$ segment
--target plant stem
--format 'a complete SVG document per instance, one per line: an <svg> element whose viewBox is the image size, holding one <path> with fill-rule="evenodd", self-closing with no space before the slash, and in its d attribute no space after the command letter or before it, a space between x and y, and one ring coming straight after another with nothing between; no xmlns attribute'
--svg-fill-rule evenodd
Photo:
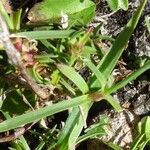
<svg viewBox="0 0 150 150"><path fill-rule="evenodd" d="M40 87L28 74L24 65L22 61L20 53L19 53L12 43L9 37L9 32L6 24L1 14L0 15L0 24L2 31L0 34L0 38L2 42L7 54L9 59L9 63L17 67L20 71L23 77L27 82L33 90L40 98L45 99L49 97L49 94Z"/></svg>

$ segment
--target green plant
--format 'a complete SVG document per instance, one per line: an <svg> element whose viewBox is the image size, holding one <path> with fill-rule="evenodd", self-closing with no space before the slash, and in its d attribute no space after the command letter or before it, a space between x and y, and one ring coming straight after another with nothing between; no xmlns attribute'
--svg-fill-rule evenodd
<svg viewBox="0 0 150 150"><path fill-rule="evenodd" d="M119 9L127 10L128 8L128 0L107 0L107 2L112 11L117 11Z"/></svg>
<svg viewBox="0 0 150 150"><path fill-rule="evenodd" d="M11 32L10 37L15 39L13 44L21 55L21 61L24 65L22 67L22 63L5 66L4 64L3 72L5 76L11 74L16 69L18 69L19 73L25 78L27 83L33 89L31 90L14 82L15 88L11 92L12 98L8 93L2 103L1 108L3 113L9 112L10 118L4 117L6 120L0 123L0 132L9 131L23 125L37 122L42 119L68 109L69 114L63 129L58 132L56 143L50 143L48 149L51 149L57 147L62 150L71 149L77 144L89 137L92 137L98 134L103 135L105 132L100 122L97 127L92 127L92 130L88 129L85 134L80 136L81 132L86 125L86 121L90 108L94 102L100 101L105 99L112 105L116 111L122 111L121 107L117 100L115 100L111 94L123 87L131 81L137 78L141 74L150 68L150 61L148 60L143 66L121 81L114 83L112 73L120 57L127 45L128 41L136 26L147 1L143 0L141 4L133 16L124 29L114 41L110 38L112 41L112 46L108 52L104 55L96 45L96 40L101 41L101 37L97 31L97 29L93 30L92 28L87 29L83 27L78 28L73 26L72 29L61 30L58 28L54 30L53 27L44 26L44 30L40 30L38 27L32 31L27 31L27 28L21 28L20 25L20 12L16 17L16 21L12 21L4 9L0 9L1 14L5 20ZM9 83L6 84L5 78L1 78L0 85L1 93L5 95L5 93L8 89ZM46 100L49 96L49 99L57 102L44 107L40 105L39 98L41 99L42 103L46 104ZM81 73L81 76L79 73L84 68L86 68L90 74L86 80L85 75ZM101 61L98 63L94 61L93 55L97 55ZM40 149L44 146L46 142L41 142L39 145ZM47 96L45 93L45 88L50 91ZM22 137L21 142L25 144L25 139ZM39 43L39 48L37 49L36 39ZM52 94L57 89L56 95ZM13 106L14 110L12 112L12 107L7 106ZM20 28L22 32L16 30ZM40 108L35 108L38 104ZM39 96L38 97L34 95L35 93ZM18 106L21 110L17 110ZM27 48L29 51L23 48Z"/></svg>
<svg viewBox="0 0 150 150"><path fill-rule="evenodd" d="M147 28L150 34L150 21L148 16L144 18L146 19L145 20Z"/></svg>
<svg viewBox="0 0 150 150"><path fill-rule="evenodd" d="M140 149L143 150L147 144L148 146L149 144L150 139L150 135L149 126L150 120L149 116L143 118L142 119L138 124L138 131L137 129L138 133L137 136L133 142L131 146L131 149L134 150Z"/></svg>

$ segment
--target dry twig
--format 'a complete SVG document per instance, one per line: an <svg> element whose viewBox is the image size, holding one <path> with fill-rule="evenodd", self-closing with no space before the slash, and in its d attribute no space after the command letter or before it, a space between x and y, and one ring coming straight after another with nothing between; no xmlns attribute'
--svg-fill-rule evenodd
<svg viewBox="0 0 150 150"><path fill-rule="evenodd" d="M15 132L6 136L0 138L0 143L9 142L17 139L18 138L31 128L36 122L33 123L29 125L25 125L27 126L17 128Z"/></svg>
<svg viewBox="0 0 150 150"><path fill-rule="evenodd" d="M25 131L26 131L24 127L20 127L22 128L18 128L17 131L12 134L8 135L4 137L1 137L0 139L0 143L9 142L16 139L25 133Z"/></svg>
<svg viewBox="0 0 150 150"><path fill-rule="evenodd" d="M10 35L6 24L1 14L0 15L0 23L2 31L0 34L0 39L2 42L7 54L9 59L9 63L17 67L20 71L22 76L30 86L33 90L40 98L45 99L49 97L49 95L47 91L43 91L45 90L39 86L28 74L26 70L26 68L23 63L19 52L17 50L12 43L9 37Z"/></svg>

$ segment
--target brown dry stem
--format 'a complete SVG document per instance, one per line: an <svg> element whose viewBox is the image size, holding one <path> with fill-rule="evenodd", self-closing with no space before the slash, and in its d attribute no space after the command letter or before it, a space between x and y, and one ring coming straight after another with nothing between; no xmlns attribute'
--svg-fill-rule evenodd
<svg viewBox="0 0 150 150"><path fill-rule="evenodd" d="M32 124L24 126L25 127L20 127L15 130L14 133L10 134L0 138L0 143L9 142L17 139L18 138L31 128L36 122L33 122Z"/></svg>
<svg viewBox="0 0 150 150"><path fill-rule="evenodd" d="M26 68L23 63L19 52L17 50L12 43L9 37L10 36L7 25L6 24L6 23L3 18L1 14L0 15L0 24L2 31L0 34L0 39L2 42L7 54L9 59L9 63L17 67L20 71L22 76L26 81L28 84L32 89L40 98L45 99L49 97L49 95L46 90L45 92L44 89L39 86L28 74Z"/></svg>

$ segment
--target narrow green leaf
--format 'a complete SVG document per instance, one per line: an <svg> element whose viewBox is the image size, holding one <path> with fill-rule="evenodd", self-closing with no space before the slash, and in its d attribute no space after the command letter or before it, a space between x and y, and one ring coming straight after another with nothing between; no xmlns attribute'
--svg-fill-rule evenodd
<svg viewBox="0 0 150 150"><path fill-rule="evenodd" d="M114 11L118 9L119 8L119 4L118 0L107 0L107 2L111 10Z"/></svg>
<svg viewBox="0 0 150 150"><path fill-rule="evenodd" d="M123 87L129 83L131 81L135 79L144 72L149 69L150 69L150 61L148 61L148 62L143 65L145 66L143 66L136 71L134 72L126 78L123 80L119 82L114 85L109 89L106 90L105 93L109 93L110 94L117 91L119 89Z"/></svg>
<svg viewBox="0 0 150 150"><path fill-rule="evenodd" d="M145 133L145 137L146 139L150 139L150 117L149 116L142 118L142 119L141 123L142 122L141 128L141 132L144 133Z"/></svg>
<svg viewBox="0 0 150 150"><path fill-rule="evenodd" d="M93 103L88 103L80 105L80 109L79 112L80 110L80 115L71 133L69 137L68 144L68 148L71 149L72 149L72 147L76 145L77 140L82 130L86 123L87 116L90 108L92 104Z"/></svg>
<svg viewBox="0 0 150 150"><path fill-rule="evenodd" d="M36 150L42 150L43 146L44 148L45 142L46 141L41 141L40 143L36 148Z"/></svg>
<svg viewBox="0 0 150 150"><path fill-rule="evenodd" d="M14 29L15 30L20 30L21 21L20 23L21 19L22 9L18 9L20 10L13 12L10 16L11 22L13 23Z"/></svg>
<svg viewBox="0 0 150 150"><path fill-rule="evenodd" d="M57 51L57 48L52 45L47 39L41 39L40 41L51 53L51 50Z"/></svg>
<svg viewBox="0 0 150 150"><path fill-rule="evenodd" d="M87 93L89 90L88 86L84 79L76 72L74 68L66 65L60 64L57 65L57 66L61 73L62 73L69 79L79 88L82 93Z"/></svg>
<svg viewBox="0 0 150 150"><path fill-rule="evenodd" d="M145 17L145 20L147 28L150 34L150 19L147 15L147 17Z"/></svg>
<svg viewBox="0 0 150 150"><path fill-rule="evenodd" d="M122 109L118 101L111 96L112 95L104 95L104 99L105 99L112 105L114 109L118 112L122 111Z"/></svg>
<svg viewBox="0 0 150 150"><path fill-rule="evenodd" d="M51 58L56 58L59 56L55 55L46 54L42 55L35 56L35 60L36 58L41 64L54 63L54 60Z"/></svg>
<svg viewBox="0 0 150 150"><path fill-rule="evenodd" d="M142 140L143 139L145 134L143 134L145 133L141 134L138 136L137 137L133 142L131 146L131 150L137 150L139 144Z"/></svg>
<svg viewBox="0 0 150 150"><path fill-rule="evenodd" d="M106 84L106 80L102 73L98 70L98 69L90 60L86 59L83 60L84 62L88 67L89 69L90 67L90 69L94 74L98 80L100 84L100 85L102 88L103 89L104 88Z"/></svg>
<svg viewBox="0 0 150 150"><path fill-rule="evenodd" d="M140 150L144 150L145 146L147 145L150 140L150 139L147 139L147 140L143 142L140 146Z"/></svg>
<svg viewBox="0 0 150 150"><path fill-rule="evenodd" d="M74 95L76 95L74 88L71 87L69 83L68 85L68 81L67 83L64 79L61 79L60 82L64 87Z"/></svg>
<svg viewBox="0 0 150 150"><path fill-rule="evenodd" d="M27 68L29 69L27 70L30 75L30 77L31 75L33 79L38 83L42 84L44 80L39 74L36 70L36 66L35 65L31 68Z"/></svg>
<svg viewBox="0 0 150 150"><path fill-rule="evenodd" d="M47 106L43 108L41 108L35 111L26 113L26 114L21 115L13 118L7 119L8 120L2 122L1 124L0 122L0 132L8 131L8 130L16 128L22 125L36 121L37 121L48 116L50 116L54 114L68 109L72 107L75 107L84 103L88 103L90 99L89 99L88 95L83 95L72 99L68 101L62 101L56 104L50 105L52 106Z"/></svg>
<svg viewBox="0 0 150 150"><path fill-rule="evenodd" d="M30 150L29 145L27 143L26 138L25 140L24 136L20 136L22 137L19 137L19 141L22 145L22 147L26 150Z"/></svg>
<svg viewBox="0 0 150 150"><path fill-rule="evenodd" d="M61 147L66 147L67 144L68 146L68 140L70 132L73 130L74 126L76 123L80 115L80 112L78 107L77 107L73 109L68 118L62 131L58 138L58 140L57 145L61 145Z"/></svg>
<svg viewBox="0 0 150 150"><path fill-rule="evenodd" d="M13 30L14 28L13 24L12 23L8 14L3 6L3 4L1 0L0 3L0 15L2 15L2 16L6 22L8 26L9 29Z"/></svg>
<svg viewBox="0 0 150 150"><path fill-rule="evenodd" d="M112 11L117 11L119 9L127 10L128 8L128 0L107 0L107 2L109 6Z"/></svg>
<svg viewBox="0 0 150 150"><path fill-rule="evenodd" d="M123 9L123 10L127 10L128 8L128 0L119 0L119 7Z"/></svg>
<svg viewBox="0 0 150 150"><path fill-rule="evenodd" d="M121 147L116 144L115 144L111 142L107 142L109 143L104 143L114 150L123 150Z"/></svg>
<svg viewBox="0 0 150 150"><path fill-rule="evenodd" d="M105 129L105 125L109 124L108 123L108 118L106 116L102 115L99 116L100 120L99 122L91 125L91 126L84 130L84 134L79 137L77 141L77 145L78 144L90 138L96 138L96 137L100 138L101 136L106 134L106 131L103 129Z"/></svg>
<svg viewBox="0 0 150 150"><path fill-rule="evenodd" d="M85 121L87 117L88 113L89 110L92 105L92 103L90 103L86 104L80 105L80 109L81 108L80 110L78 106L78 108L74 108L69 117L68 116L68 121L66 125L65 124L65 128L62 131L60 139L61 139L58 143L58 145L59 149L64 150L68 149L75 145L77 141L77 139L80 134L82 130L84 125L85 125ZM75 119L71 119L73 118L75 117ZM82 113L81 111L82 108Z"/></svg>
<svg viewBox="0 0 150 150"><path fill-rule="evenodd" d="M72 34L74 33L74 30L52 30L50 31L32 31L22 32L10 35L12 36L10 37L26 37L32 39L37 39L35 40L42 39L50 39L59 38L57 39L63 38L67 38Z"/></svg>

